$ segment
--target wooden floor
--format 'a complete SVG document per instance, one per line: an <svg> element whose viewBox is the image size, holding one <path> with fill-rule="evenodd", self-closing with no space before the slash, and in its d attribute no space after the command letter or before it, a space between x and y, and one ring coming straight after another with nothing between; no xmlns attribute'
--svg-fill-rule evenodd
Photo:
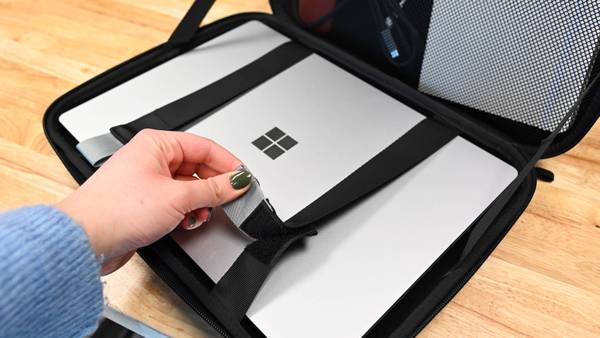
<svg viewBox="0 0 600 338"><path fill-rule="evenodd" d="M508 235L476 275L441 313L422 331L422 336L534 336L545 337L600 336L600 123L575 149L557 158L545 161L543 165L556 173L556 180L553 184L540 183L532 203ZM42 113L55 98L93 76L165 40L191 1L157 0L97 0L31 1L0 0L0 192L0 210L36 203L54 203L77 187L48 144L41 127ZM203 336L202 322L136 257L121 270L106 278L105 295L110 306L167 334L175 336ZM219 0L211 12L208 22L236 12L253 10L269 11L267 0Z"/></svg>

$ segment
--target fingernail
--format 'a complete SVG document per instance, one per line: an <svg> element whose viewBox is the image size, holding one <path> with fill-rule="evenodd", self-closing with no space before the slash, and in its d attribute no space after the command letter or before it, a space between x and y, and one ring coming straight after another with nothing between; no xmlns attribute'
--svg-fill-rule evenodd
<svg viewBox="0 0 600 338"><path fill-rule="evenodd" d="M201 224L198 224L197 220L195 216L196 215L190 214L188 220L188 224L186 228L189 230L190 230L194 229L200 225Z"/></svg>
<svg viewBox="0 0 600 338"><path fill-rule="evenodd" d="M233 174L230 178L230 182L232 186L235 190L239 190L244 188L246 187L251 183L252 179L252 174L248 171L245 169L240 169L240 170Z"/></svg>

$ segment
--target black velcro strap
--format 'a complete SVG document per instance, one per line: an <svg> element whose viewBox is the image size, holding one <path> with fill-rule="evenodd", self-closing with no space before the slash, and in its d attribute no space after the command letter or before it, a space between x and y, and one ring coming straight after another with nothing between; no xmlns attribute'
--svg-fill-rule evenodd
<svg viewBox="0 0 600 338"><path fill-rule="evenodd" d="M281 236L265 238L256 241L247 246L231 267L215 286L211 294L215 297L230 310L233 317L240 320L243 318L256 296L267 277L273 266L285 250L294 242L308 236L316 235L316 229L309 227L303 227L305 228L292 230Z"/></svg>
<svg viewBox="0 0 600 338"><path fill-rule="evenodd" d="M427 118L423 120L381 152L300 212L287 221L286 225L293 227L303 226L322 218L344 207L358 199L363 197L403 174L427 158L449 142L459 134L457 130L443 125L432 119Z"/></svg>
<svg viewBox="0 0 600 338"><path fill-rule="evenodd" d="M193 38L200 24L216 0L195 0L186 14L170 37L168 43L176 45L187 43Z"/></svg>
<svg viewBox="0 0 600 338"><path fill-rule="evenodd" d="M285 235L288 228L284 224L271 209L267 202L263 200L248 217L240 227L241 230L253 238L259 239L280 236Z"/></svg>
<svg viewBox="0 0 600 338"><path fill-rule="evenodd" d="M252 62L228 75L192 93L162 107L129 123L111 128L110 132L122 143L127 143L138 132L146 128L165 130L177 130L263 83L302 60L311 54L310 50L295 42L291 41L283 44Z"/></svg>

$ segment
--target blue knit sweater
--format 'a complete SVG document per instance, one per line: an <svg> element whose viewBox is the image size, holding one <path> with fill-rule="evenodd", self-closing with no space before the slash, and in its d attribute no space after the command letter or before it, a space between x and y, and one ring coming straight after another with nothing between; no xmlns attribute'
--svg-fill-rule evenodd
<svg viewBox="0 0 600 338"><path fill-rule="evenodd" d="M66 215L53 207L39 205L0 214L0 337L81 337L93 332L103 308L102 286L100 280L100 267L86 235L82 229Z"/></svg>

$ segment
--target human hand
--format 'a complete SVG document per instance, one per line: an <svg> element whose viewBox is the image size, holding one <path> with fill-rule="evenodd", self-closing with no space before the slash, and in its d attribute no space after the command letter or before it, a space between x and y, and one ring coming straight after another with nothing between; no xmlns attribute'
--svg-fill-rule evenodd
<svg viewBox="0 0 600 338"><path fill-rule="evenodd" d="M236 171L242 163L229 152L212 141L195 135L182 132L159 131L147 129L142 131L118 151L80 187L72 194L57 204L58 208L67 214L82 226L98 256L104 258L102 273L107 274L119 268L132 256L136 249L150 244L172 231L178 224L187 229L193 229L207 221L210 216L210 208L221 205L239 197L247 191L251 182L251 174L243 169Z"/></svg>

